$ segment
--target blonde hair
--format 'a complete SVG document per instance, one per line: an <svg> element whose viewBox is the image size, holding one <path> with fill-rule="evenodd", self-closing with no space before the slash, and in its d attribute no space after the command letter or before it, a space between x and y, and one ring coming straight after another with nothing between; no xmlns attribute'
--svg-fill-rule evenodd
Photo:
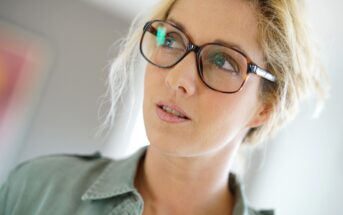
<svg viewBox="0 0 343 215"><path fill-rule="evenodd" d="M295 0L245 0L255 7L259 26L258 41L264 56L268 71L276 76L277 80L276 84L266 81L262 81L260 95L261 100L269 105L270 116L265 124L259 127L251 129L243 139L243 143L250 143L247 145L257 145L262 142L268 137L273 136L281 127L294 118L301 101L311 92L317 95L318 101L322 101L326 94L327 89L325 83L327 79L326 74L318 59L315 51L314 44L309 36L308 26L303 15L303 5ZM163 0L158 4L150 15L141 17L139 16L133 21L127 36L120 44L120 49L119 54L115 59L111 65L108 80L108 89L106 94L110 99L110 108L103 124L110 127L115 120L117 109L119 102L128 99L127 93L130 93L130 98L135 99L133 85L136 71L135 70L139 53L139 42L143 27L146 21L153 19L165 19L169 11L176 0Z"/></svg>

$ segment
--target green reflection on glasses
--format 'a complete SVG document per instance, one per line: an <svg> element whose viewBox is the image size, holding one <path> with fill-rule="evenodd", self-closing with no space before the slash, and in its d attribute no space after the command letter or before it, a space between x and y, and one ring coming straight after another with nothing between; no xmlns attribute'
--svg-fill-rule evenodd
<svg viewBox="0 0 343 215"><path fill-rule="evenodd" d="M157 43L159 46L163 45L165 43L166 33L166 29L163 27L158 27L157 32L157 38L156 36Z"/></svg>

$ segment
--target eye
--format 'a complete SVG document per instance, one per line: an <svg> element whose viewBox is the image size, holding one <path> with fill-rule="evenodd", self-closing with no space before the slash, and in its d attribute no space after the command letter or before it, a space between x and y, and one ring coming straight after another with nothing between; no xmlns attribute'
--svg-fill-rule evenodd
<svg viewBox="0 0 343 215"><path fill-rule="evenodd" d="M215 53L210 56L209 61L218 68L227 71L239 74L238 70L239 71L237 67L235 62L234 62L230 56L224 53L218 52L219 53Z"/></svg>
<svg viewBox="0 0 343 215"><path fill-rule="evenodd" d="M176 40L172 37L167 37L165 40L165 41L163 45L164 46L169 48L173 48L175 45Z"/></svg>
<svg viewBox="0 0 343 215"><path fill-rule="evenodd" d="M176 32L167 32L164 38L162 42L160 38L158 42L157 40L158 45L164 48L183 51L187 48L186 47L184 43L181 35L180 35Z"/></svg>

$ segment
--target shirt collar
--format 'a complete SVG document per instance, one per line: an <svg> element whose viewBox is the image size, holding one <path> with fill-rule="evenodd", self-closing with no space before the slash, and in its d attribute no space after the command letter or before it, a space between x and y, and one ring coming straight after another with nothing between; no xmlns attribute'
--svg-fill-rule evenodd
<svg viewBox="0 0 343 215"><path fill-rule="evenodd" d="M136 191L134 184L134 180L139 161L141 157L145 154L147 147L148 146L144 146L137 151L132 155L124 159L118 160L113 160L105 169L96 180L90 187L82 196L82 200L96 200L109 198L117 196L128 192L132 192Z"/></svg>
<svg viewBox="0 0 343 215"><path fill-rule="evenodd" d="M110 198L118 196L125 193L132 192L137 192L137 191L134 185L134 181L136 173L140 158L145 156L148 146L144 146L137 151L132 155L124 159L112 161L89 188L82 196L82 200L97 200ZM245 195L244 189L244 185L240 181L236 174L229 172L229 188L233 193L235 197L235 205L233 210L233 214L242 215L248 214L248 204L247 199Z"/></svg>

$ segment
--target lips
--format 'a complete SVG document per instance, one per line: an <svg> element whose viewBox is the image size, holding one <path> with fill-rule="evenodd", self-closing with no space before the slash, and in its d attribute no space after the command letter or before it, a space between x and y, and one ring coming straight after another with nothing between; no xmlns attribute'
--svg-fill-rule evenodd
<svg viewBox="0 0 343 215"><path fill-rule="evenodd" d="M191 119L188 114L179 107L176 105L171 103L163 102L159 102L158 101L157 106L162 109L163 106L166 106L172 109L181 113L184 117L185 118L189 120Z"/></svg>

